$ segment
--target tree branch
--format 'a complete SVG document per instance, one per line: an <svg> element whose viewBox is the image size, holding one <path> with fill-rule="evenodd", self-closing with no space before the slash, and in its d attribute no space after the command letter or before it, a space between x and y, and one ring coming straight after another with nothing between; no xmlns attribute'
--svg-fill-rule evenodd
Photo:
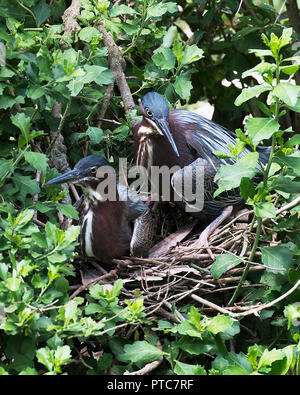
<svg viewBox="0 0 300 395"><path fill-rule="evenodd" d="M108 57L110 68L121 95L123 101L124 109L126 113L131 110L135 108L135 107L131 92L127 83L126 77L124 71L126 63L118 47L114 41L112 35L105 28L102 21L96 28L102 33L104 43L108 50Z"/></svg>
<svg viewBox="0 0 300 395"><path fill-rule="evenodd" d="M70 6L66 9L62 17L63 21L65 25L64 36L69 38L70 37L71 37L73 32L79 32L81 28L77 21L77 17L80 15L80 11L81 5L80 0L72 0L72 2ZM62 50L64 50L68 48L68 46L65 42L61 41L60 44Z"/></svg>

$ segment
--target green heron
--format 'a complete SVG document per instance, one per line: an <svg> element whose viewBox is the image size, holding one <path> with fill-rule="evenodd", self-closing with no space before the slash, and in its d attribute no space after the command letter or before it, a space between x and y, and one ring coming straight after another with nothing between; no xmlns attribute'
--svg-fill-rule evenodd
<svg viewBox="0 0 300 395"><path fill-rule="evenodd" d="M106 159L98 155L91 155L81 159L75 166L74 169L63 174L47 182L44 186L48 186L65 183L71 183L79 185L83 191L83 196L80 213L80 224L81 228L80 237L80 241L82 252L88 257L94 257L102 261L107 262L116 257L131 254L137 256L146 256L150 247L152 235L152 218L151 211L139 198L136 192L117 182L115 178L112 179L111 185L108 184L109 174L114 174L114 170Z"/></svg>
<svg viewBox="0 0 300 395"><path fill-rule="evenodd" d="M199 239L198 246L205 244L208 237L221 222L231 214L234 205L242 201L238 188L220 194L216 199L213 196L217 186L214 182L216 171L221 164L231 164L235 163L234 159L220 159L212 153L215 150L230 154L228 144L235 146L236 135L232 132L210 120L201 116L196 113L180 109L171 109L163 96L155 92L148 92L139 102L141 112L143 116L142 120L133 126L135 159L138 166L142 166L150 173L152 166L166 166L170 168L176 165L182 169L191 166L195 168L202 166L204 170L204 202L202 213L218 217L202 233ZM269 148L263 147L258 147L261 162L266 164L269 154ZM174 182L183 170L176 171L171 180L171 185L174 186ZM245 148L243 155L249 153L251 148Z"/></svg>

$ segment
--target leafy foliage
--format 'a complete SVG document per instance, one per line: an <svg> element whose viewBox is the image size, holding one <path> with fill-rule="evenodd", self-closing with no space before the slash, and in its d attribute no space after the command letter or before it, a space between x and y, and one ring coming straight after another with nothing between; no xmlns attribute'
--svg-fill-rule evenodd
<svg viewBox="0 0 300 395"><path fill-rule="evenodd" d="M124 72L135 101L149 89L163 93L168 101L178 107L204 99L215 105L214 120L232 129L242 127L243 116L253 114L246 120L245 131L237 130L237 144L229 150L238 163L229 167L222 166L218 174L219 192L239 186L243 198L253 207L258 224L257 240L270 241L270 234L261 235L261 221L266 218L275 219L265 227L279 233L282 243L275 246L260 244L261 262L267 269L256 281L269 287L266 291L240 292L244 300L267 303L280 295L299 280L299 229L298 207L294 207L290 216L277 217L277 207L293 200L299 192L300 160L295 148L299 143L299 135L292 133L292 128L281 126L286 114L291 114L292 126L297 125L293 114L299 110L299 86L290 83L299 66L299 56L292 56L291 39L299 40L299 34L283 27L290 24L278 6L250 1L246 4L231 0L162 2L154 0L137 0L128 6L126 2L80 0L81 8L77 20L79 29L67 35L64 14L70 2L63 0L2 0L0 7L0 189L0 374L62 374L77 371L72 362L79 356L81 373L92 374L122 373L140 369L144 364L163 359L158 372L164 374L276 374L299 373L299 290L274 306L252 322L259 328L260 344L252 344L237 320L228 315L203 315L193 306L183 306L180 319L174 305L173 312L178 322L148 320L143 299L139 297L120 303L123 282L118 279L110 289L94 284L81 296L72 296L69 286L77 274L75 263L79 227L73 225L66 230L61 229L56 212L78 221L78 213L72 205L64 203L67 192L56 187L43 188L43 183L57 174L49 155L58 131L63 134L69 163L73 164L86 153L105 154L113 164L122 155L132 159L131 120L137 118L136 110L126 115L119 91L113 91L105 118L100 114L107 90L114 81L102 35L98 28L100 21L112 35L126 62ZM245 258L223 253L212 265L211 273L217 280L230 268L245 263ZM272 151L266 170L259 167L258 144L272 142ZM239 159L246 144L253 148L253 152ZM238 352L229 351L229 343L236 341ZM257 185L253 182L260 171L264 181ZM255 72L262 77L263 83L256 85ZM85 355L78 352L83 343L86 348Z"/></svg>

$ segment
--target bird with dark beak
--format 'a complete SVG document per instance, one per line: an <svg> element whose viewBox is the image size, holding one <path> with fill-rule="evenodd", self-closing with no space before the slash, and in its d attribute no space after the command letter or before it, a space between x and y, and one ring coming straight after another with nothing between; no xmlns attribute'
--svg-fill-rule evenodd
<svg viewBox="0 0 300 395"><path fill-rule="evenodd" d="M146 256L151 245L153 227L151 210L141 201L136 193L125 186L115 181L114 170L106 159L98 155L90 155L80 160L73 169L47 182L45 187L65 183L72 183L80 186L83 191L83 200L80 212L80 241L82 252L88 257L96 258L104 262L108 262L117 257L131 254L137 256ZM111 175L111 182L107 181Z"/></svg>
<svg viewBox="0 0 300 395"><path fill-rule="evenodd" d="M220 159L212 152L216 150L230 155L228 144L235 146L236 135L232 132L212 121L207 119L196 113L180 109L171 109L163 96L155 92L148 92L139 102L140 109L143 117L141 121L133 126L135 158L137 165L143 167L150 173L153 166L166 166L170 168L177 165L182 169L175 172L171 179L172 188L176 182L177 178L184 177L182 170L191 166L189 173L193 176L197 167L201 166L204 170L204 178L203 189L204 199L202 213L218 217L201 233L197 246L200 247L206 243L208 237L224 219L230 215L234 205L242 201L238 188L224 192L214 199L214 193L217 188L214 179L216 173L221 164L235 164L235 159ZM266 164L269 154L269 148L263 147L258 147L261 162ZM242 156L252 151L249 147L244 150ZM187 204L183 196L180 206Z"/></svg>

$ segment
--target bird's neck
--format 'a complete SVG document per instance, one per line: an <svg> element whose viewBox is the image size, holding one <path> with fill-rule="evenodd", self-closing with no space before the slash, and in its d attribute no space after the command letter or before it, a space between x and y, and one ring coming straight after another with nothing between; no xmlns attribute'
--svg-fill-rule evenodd
<svg viewBox="0 0 300 395"><path fill-rule="evenodd" d="M84 190L84 196L83 209L80 218L81 229L80 242L83 253L89 257L96 257L106 259L124 254L127 249L129 249L130 231L129 226L126 221L126 208L124 202L121 201L116 186L116 199L108 199L104 200L102 195L96 189L90 188ZM111 235L105 242L103 241L106 236Z"/></svg>

